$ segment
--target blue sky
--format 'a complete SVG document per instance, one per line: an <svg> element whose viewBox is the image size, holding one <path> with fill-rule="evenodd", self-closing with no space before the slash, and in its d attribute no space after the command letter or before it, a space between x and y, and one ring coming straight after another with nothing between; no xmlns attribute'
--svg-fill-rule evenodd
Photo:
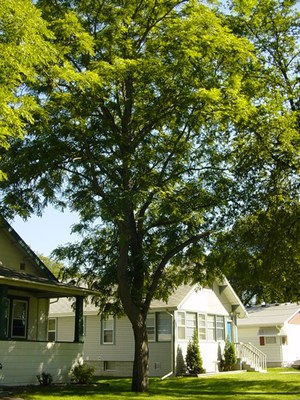
<svg viewBox="0 0 300 400"><path fill-rule="evenodd" d="M44 212L42 217L34 216L25 221L19 217L16 217L11 224L16 231L35 253L39 253L48 256L57 246L65 244L69 242L73 242L77 239L75 234L71 235L70 233L71 227L74 223L78 222L76 214L68 212L63 213L49 206Z"/></svg>

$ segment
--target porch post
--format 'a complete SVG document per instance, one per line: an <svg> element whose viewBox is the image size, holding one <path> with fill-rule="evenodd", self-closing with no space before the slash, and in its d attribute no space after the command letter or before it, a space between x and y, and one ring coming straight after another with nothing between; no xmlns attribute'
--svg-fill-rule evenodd
<svg viewBox="0 0 300 400"><path fill-rule="evenodd" d="M8 287L5 285L0 285L0 340L5 340L8 338L7 325L7 317L8 293Z"/></svg>
<svg viewBox="0 0 300 400"><path fill-rule="evenodd" d="M83 341L83 297L81 296L76 296L75 316L75 325L74 342L78 343L82 343Z"/></svg>

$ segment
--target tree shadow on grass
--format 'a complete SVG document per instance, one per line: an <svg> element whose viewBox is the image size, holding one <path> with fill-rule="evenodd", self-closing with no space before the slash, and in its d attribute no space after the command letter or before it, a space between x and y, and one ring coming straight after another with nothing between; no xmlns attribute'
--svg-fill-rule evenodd
<svg viewBox="0 0 300 400"><path fill-rule="evenodd" d="M248 400L280 399L300 399L300 382L299 377L283 380L277 379L273 377L268 377L267 374L258 375L245 373L245 374L228 377L221 376L205 378L172 378L163 381L157 378L150 379L150 389L149 393L141 394L131 392L131 379L118 378L106 379L101 379L90 385L62 385L45 387L39 386L23 388L18 394L27 400L38 399L53 399L65 397L66 400L71 399L84 398L94 400L129 399L138 398L153 398L157 400L166 400L177 399L188 400L197 399L201 400L210 399L216 400L243 399Z"/></svg>

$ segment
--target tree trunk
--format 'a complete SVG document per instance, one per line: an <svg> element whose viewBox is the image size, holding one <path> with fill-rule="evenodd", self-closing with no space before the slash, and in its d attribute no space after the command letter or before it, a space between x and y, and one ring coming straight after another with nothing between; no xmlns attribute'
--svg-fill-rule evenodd
<svg viewBox="0 0 300 400"><path fill-rule="evenodd" d="M144 392L148 391L149 385L149 350L147 332L145 323L136 323L132 325L134 334L135 346L135 350L133 370L132 379L132 391L137 392Z"/></svg>

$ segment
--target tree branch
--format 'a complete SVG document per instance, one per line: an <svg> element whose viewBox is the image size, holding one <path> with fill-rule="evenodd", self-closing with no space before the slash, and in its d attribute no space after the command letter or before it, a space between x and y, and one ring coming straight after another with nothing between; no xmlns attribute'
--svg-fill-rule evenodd
<svg viewBox="0 0 300 400"><path fill-rule="evenodd" d="M204 238L207 237L214 232L210 230L194 236L181 243L169 251L162 259L153 275L152 283L148 291L145 301L144 306L145 310L148 310L154 294L157 288L160 279L166 266L173 257L181 251L190 245L195 243Z"/></svg>

